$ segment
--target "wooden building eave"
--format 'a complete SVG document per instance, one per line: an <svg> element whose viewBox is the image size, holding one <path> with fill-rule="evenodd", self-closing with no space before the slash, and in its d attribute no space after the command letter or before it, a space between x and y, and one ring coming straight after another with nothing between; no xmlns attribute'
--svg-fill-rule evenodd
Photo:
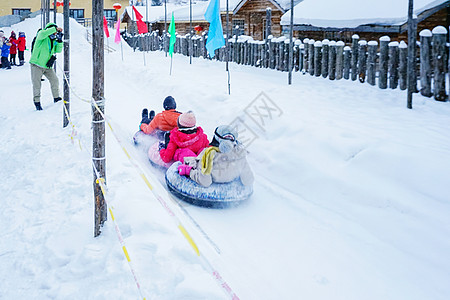
<svg viewBox="0 0 450 300"><path fill-rule="evenodd" d="M249 0L241 0L238 4L233 11L233 14L237 14L238 12ZM272 0L266 0L271 3L277 8L284 14L286 12L276 1Z"/></svg>

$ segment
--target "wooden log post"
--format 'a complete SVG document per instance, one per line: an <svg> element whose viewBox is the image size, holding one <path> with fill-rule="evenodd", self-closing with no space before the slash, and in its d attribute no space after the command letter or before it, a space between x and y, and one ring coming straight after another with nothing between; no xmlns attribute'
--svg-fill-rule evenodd
<svg viewBox="0 0 450 300"><path fill-rule="evenodd" d="M309 70L308 59L309 61L309 39L307 38L306 37L303 41L303 51L304 49L303 58L303 64L302 73L305 74L306 74L307 70Z"/></svg>
<svg viewBox="0 0 450 300"><path fill-rule="evenodd" d="M379 81L378 81L380 90L381 89L386 89L387 87L388 65L389 52L388 45L391 39L387 36L383 36L379 39L380 41L380 58L379 77Z"/></svg>
<svg viewBox="0 0 450 300"><path fill-rule="evenodd" d="M337 52L336 43L335 41L331 41L329 44L329 60L328 65L329 63L328 70L328 76L330 80L335 80L336 76L336 68Z"/></svg>
<svg viewBox="0 0 450 300"><path fill-rule="evenodd" d="M356 34L355 33L352 37L352 43L351 54L352 52L351 61L351 80L354 81L358 78L358 56L359 46L358 44L359 40L359 36Z"/></svg>
<svg viewBox="0 0 450 300"><path fill-rule="evenodd" d="M249 60L250 44L250 40L249 42L248 40L244 42L244 65L248 65L249 64Z"/></svg>
<svg viewBox="0 0 450 300"><path fill-rule="evenodd" d="M284 48L283 65L283 71L289 71L289 67L290 63L289 61L290 41L291 40L287 39L284 42Z"/></svg>
<svg viewBox="0 0 450 300"><path fill-rule="evenodd" d="M358 51L358 78L361 83L364 83L366 78L367 60L367 41L361 39L358 43L359 48Z"/></svg>
<svg viewBox="0 0 450 300"><path fill-rule="evenodd" d="M368 52L367 73L367 81L370 85L375 86L376 82L376 63L378 46L378 42L376 41L369 41L368 44Z"/></svg>
<svg viewBox="0 0 450 300"><path fill-rule="evenodd" d="M399 85L401 90L406 90L407 88L407 61L408 53L407 44L403 41L401 41L399 45Z"/></svg>
<svg viewBox="0 0 450 300"><path fill-rule="evenodd" d="M301 51L300 47L301 45L301 41L297 39L294 43L294 69L297 73L300 69L301 71Z"/></svg>
<svg viewBox="0 0 450 300"><path fill-rule="evenodd" d="M105 103L104 94L104 42L103 19L103 0L92 1L92 42L93 68L92 99L96 102L92 106L92 130L93 134L92 143L92 157L94 170L93 175L94 202L95 206L95 220L94 237L100 235L102 226L107 219L107 206L99 180L105 183L106 177L105 132L105 121L103 117Z"/></svg>
<svg viewBox="0 0 450 300"><path fill-rule="evenodd" d="M345 46L344 49L344 62L343 77L348 80L350 78L351 62L351 47L347 46Z"/></svg>
<svg viewBox="0 0 450 300"><path fill-rule="evenodd" d="M241 44L241 64L245 65L246 63L247 46L248 42L247 41L243 41Z"/></svg>
<svg viewBox="0 0 450 300"><path fill-rule="evenodd" d="M433 55L434 75L433 85L434 89L433 93L435 100L440 101L445 101L447 98L445 87L445 69L447 65L446 50L446 37L447 31L445 27L441 26L438 26L433 29L432 34Z"/></svg>
<svg viewBox="0 0 450 300"><path fill-rule="evenodd" d="M266 64L265 66L266 61L265 57L266 53L266 48L265 50L266 45L265 41L261 41L260 43L259 41L259 50L260 48L259 55L259 61L260 59L259 66L261 68L266 68Z"/></svg>
<svg viewBox="0 0 450 300"><path fill-rule="evenodd" d="M269 39L270 36L271 38L272 32L271 34L272 24L272 9L271 7L267 7L266 10L266 24L265 39Z"/></svg>
<svg viewBox="0 0 450 300"><path fill-rule="evenodd" d="M325 78L328 76L329 70L328 71L329 67L328 65L329 63L329 42L331 42L327 39L324 39L322 42L322 60L321 64L322 68L321 73L322 73L322 77Z"/></svg>
<svg viewBox="0 0 450 300"><path fill-rule="evenodd" d="M389 49L389 60L388 64L389 76L389 87L392 89L396 89L398 86L399 77L398 73L399 57L399 53L398 51L399 43L395 41L394 42L390 42L388 45Z"/></svg>
<svg viewBox="0 0 450 300"><path fill-rule="evenodd" d="M268 45L269 45L268 54L269 52L269 58L268 56L269 62L269 67L274 70L276 61L275 56L275 47L276 45L273 37L270 37Z"/></svg>
<svg viewBox="0 0 450 300"><path fill-rule="evenodd" d="M267 68L266 62L267 63L266 59L267 49L266 51L267 43L267 39L266 39L260 42L260 67L263 68Z"/></svg>
<svg viewBox="0 0 450 300"><path fill-rule="evenodd" d="M285 65L285 42L286 38L285 37L281 37L278 45L278 56L279 58L278 63L279 61L278 68L276 68L280 71L284 71Z"/></svg>
<svg viewBox="0 0 450 300"><path fill-rule="evenodd" d="M308 55L309 53L308 62L308 73L312 76L314 76L314 46L315 40L310 38L308 48L309 46Z"/></svg>
<svg viewBox="0 0 450 300"><path fill-rule="evenodd" d="M69 87L70 79L70 30L69 7L69 0L64 0L64 10L63 8L64 16L64 41L63 48L64 58L63 65L64 69L63 92L63 127L67 127L69 125L70 111L70 85ZM56 9L55 12L56 15Z"/></svg>
<svg viewBox="0 0 450 300"><path fill-rule="evenodd" d="M314 44L314 75L317 77L321 75L321 71L322 65L321 67L322 53L322 42L320 41L316 41Z"/></svg>
<svg viewBox="0 0 450 300"><path fill-rule="evenodd" d="M305 46L304 44L300 42L299 49L299 71L301 71L304 75L304 56Z"/></svg>
<svg viewBox="0 0 450 300"><path fill-rule="evenodd" d="M344 58L343 51L345 44L343 41L338 41L336 44L336 80L339 80L343 78L343 62Z"/></svg>
<svg viewBox="0 0 450 300"><path fill-rule="evenodd" d="M427 29L420 31L420 81L421 85L420 90L421 95L428 97L432 97L431 84L432 71L431 66L431 52L430 54L431 46L432 32Z"/></svg>

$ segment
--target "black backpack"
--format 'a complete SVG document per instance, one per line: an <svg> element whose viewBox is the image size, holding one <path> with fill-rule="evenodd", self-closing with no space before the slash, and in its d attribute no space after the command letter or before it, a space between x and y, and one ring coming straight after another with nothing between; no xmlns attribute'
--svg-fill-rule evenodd
<svg viewBox="0 0 450 300"><path fill-rule="evenodd" d="M38 29L38 30L35 37L33 39L31 45L31 54L33 51L35 42L37 35L42 29Z"/></svg>

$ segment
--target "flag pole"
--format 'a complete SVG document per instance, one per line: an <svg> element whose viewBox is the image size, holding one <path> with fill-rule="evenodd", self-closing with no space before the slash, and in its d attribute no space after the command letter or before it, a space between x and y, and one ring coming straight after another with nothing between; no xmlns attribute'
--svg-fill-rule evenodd
<svg viewBox="0 0 450 300"><path fill-rule="evenodd" d="M230 96L230 80L229 61L229 1L227 0L226 3L226 54L225 52L226 60L226 67L228 83L228 93Z"/></svg>
<svg viewBox="0 0 450 300"><path fill-rule="evenodd" d="M192 2L193 1L189 0L190 12L190 20L189 35L189 39L190 37L189 45L192 47L189 47L189 50L190 64L192 64L192 55L191 50L193 49L192 44Z"/></svg>
<svg viewBox="0 0 450 300"><path fill-rule="evenodd" d="M170 70L169 76L170 75L171 77L172 69L173 56L171 56Z"/></svg>
<svg viewBox="0 0 450 300"><path fill-rule="evenodd" d="M163 40L165 55L167 58L167 51L165 46L165 42L167 34L167 5L166 7L167 0L164 0L164 9L165 13L164 20L164 33Z"/></svg>
<svg viewBox="0 0 450 300"><path fill-rule="evenodd" d="M291 0L291 4L290 21L290 27L289 50L289 59L288 66L289 70L288 75L288 84L291 85L292 83L292 78L293 58L293 24L294 6L294 2L295 1Z"/></svg>

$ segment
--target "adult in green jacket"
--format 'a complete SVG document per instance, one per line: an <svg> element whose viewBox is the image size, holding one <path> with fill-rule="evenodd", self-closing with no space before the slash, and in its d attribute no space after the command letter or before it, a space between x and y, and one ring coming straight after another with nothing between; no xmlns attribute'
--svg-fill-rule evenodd
<svg viewBox="0 0 450 300"><path fill-rule="evenodd" d="M53 64L56 57L54 54L62 52L63 47L62 38L62 29L53 23L48 23L44 29L38 31L34 43L30 60L31 77L33 88L33 99L37 110L43 110L40 102L41 90L41 81L43 75L49 80L53 97L55 103L61 100L59 89L59 81L53 68Z"/></svg>

